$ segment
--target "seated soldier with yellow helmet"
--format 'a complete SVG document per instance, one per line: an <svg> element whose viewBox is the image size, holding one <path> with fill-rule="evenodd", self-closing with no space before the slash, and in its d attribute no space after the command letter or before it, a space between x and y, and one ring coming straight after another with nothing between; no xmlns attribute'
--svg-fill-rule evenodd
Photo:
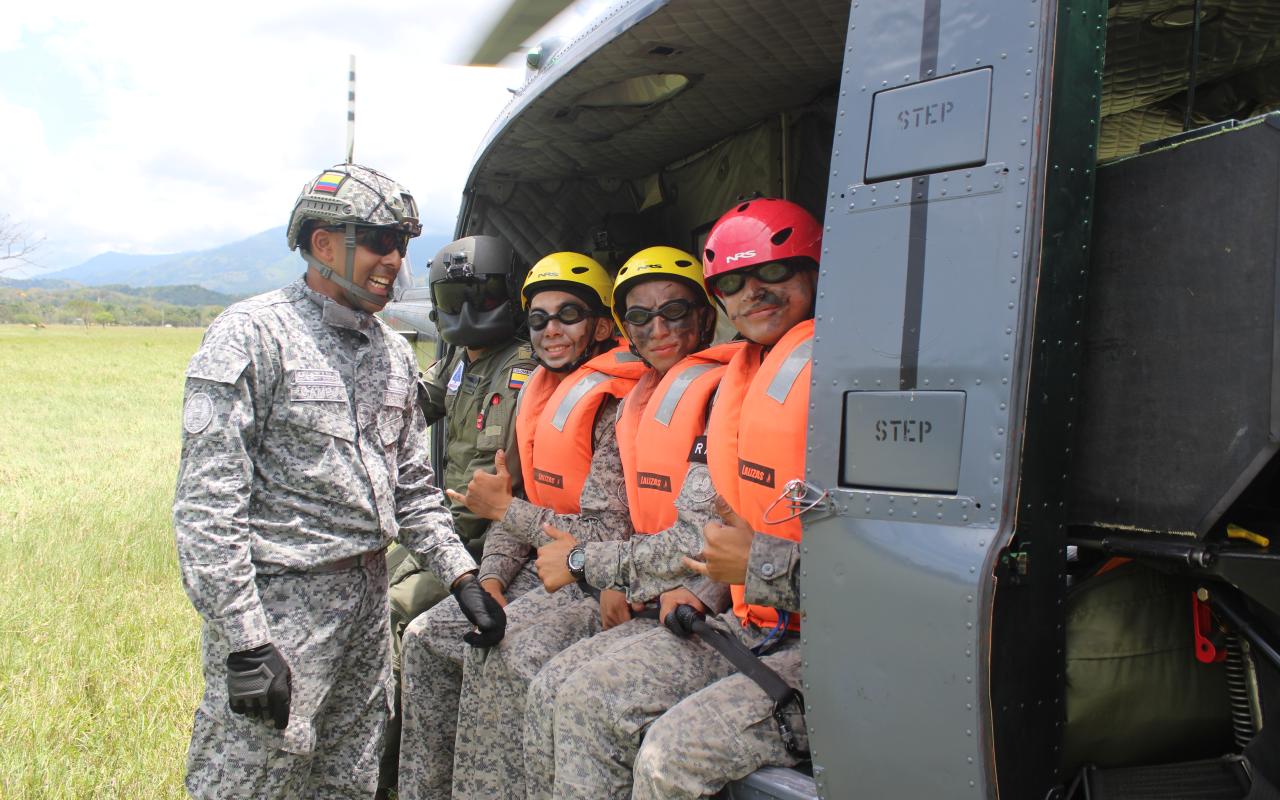
<svg viewBox="0 0 1280 800"><path fill-rule="evenodd" d="M623 265L613 286L612 313L631 343L630 352L645 367L617 413L615 445L596 450L582 495L582 513L565 524L548 514L537 521L550 524L520 530L527 544L550 545L555 554L539 558L538 572L549 592L535 589L507 607L508 637L486 653L467 653L459 709L453 782L453 798L525 798L524 736L527 687L547 662L570 645L588 638L604 647L613 639L657 624L654 613L632 616L646 607L617 592L590 587L587 578L594 572L583 547L588 542L655 533L677 525L700 529L713 515L713 491L697 445L705 426L708 405L725 365L738 345L724 345L709 349L717 316L703 283L700 261L692 255L668 246L641 250ZM662 598L662 604L688 603L702 609L722 610L729 603L726 587L694 577ZM628 518L609 533L588 523L588 496L602 489L612 495L613 508L621 508ZM474 492L465 499L476 510Z"/></svg>
<svg viewBox="0 0 1280 800"><path fill-rule="evenodd" d="M618 401L645 369L625 348L617 349L608 309L613 281L601 265L581 254L560 251L542 259L528 272L520 293L537 367L521 389L512 449L496 451L493 472L479 469L455 488L467 488L471 506L468 510L460 493L450 492L455 508L465 510L488 526L478 580L505 605L536 583L526 531L537 531L545 521L567 526L589 539L626 535L626 506L614 500L623 494L619 475L593 475L593 490L583 493L595 452L615 450L613 423ZM456 605L445 602L424 614L407 629L404 652L403 740L400 755L399 796L404 799L449 797L463 651L447 633L461 622ZM513 496L512 472L523 476L524 499ZM496 639L468 636L468 644L488 648Z"/></svg>

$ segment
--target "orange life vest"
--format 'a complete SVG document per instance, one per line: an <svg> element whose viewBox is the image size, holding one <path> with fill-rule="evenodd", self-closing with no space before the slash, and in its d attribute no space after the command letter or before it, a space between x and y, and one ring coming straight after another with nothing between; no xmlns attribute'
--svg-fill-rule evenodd
<svg viewBox="0 0 1280 800"><path fill-rule="evenodd" d="M674 502L682 486L690 462L697 454L705 458L705 433L708 405L731 358L745 346L745 341L714 346L689 356L674 366L659 381L655 372L649 372L626 397L616 429L633 527L637 534L658 533L672 526L678 517Z"/></svg>
<svg viewBox="0 0 1280 800"><path fill-rule="evenodd" d="M804 477L808 403L810 394L811 354L814 323L810 320L793 327L761 360L762 346L749 344L735 355L721 379L719 393L708 423L708 465L714 486L731 508L758 532L795 541L801 540L802 528L799 518L784 519L789 511L786 501L778 502L788 481ZM745 604L743 585L733 585L734 612L744 624L749 622L768 629L778 624L778 614L774 608ZM799 629L798 614L789 622L792 629Z"/></svg>
<svg viewBox="0 0 1280 800"><path fill-rule="evenodd" d="M564 514L578 513L581 490L589 471L593 453L594 426L600 406L609 397L622 398L648 368L625 347L617 347L592 359L557 383L546 369L539 366L521 392L516 423L518 445L526 497L534 504Z"/></svg>

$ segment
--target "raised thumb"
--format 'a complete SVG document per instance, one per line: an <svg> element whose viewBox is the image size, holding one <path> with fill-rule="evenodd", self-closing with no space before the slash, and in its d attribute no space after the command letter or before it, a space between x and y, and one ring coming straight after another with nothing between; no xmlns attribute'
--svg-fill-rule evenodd
<svg viewBox="0 0 1280 800"><path fill-rule="evenodd" d="M745 521L741 517L729 504L722 496L717 495L716 500L716 511L719 517L724 521L725 525L732 527L737 527L746 525Z"/></svg>

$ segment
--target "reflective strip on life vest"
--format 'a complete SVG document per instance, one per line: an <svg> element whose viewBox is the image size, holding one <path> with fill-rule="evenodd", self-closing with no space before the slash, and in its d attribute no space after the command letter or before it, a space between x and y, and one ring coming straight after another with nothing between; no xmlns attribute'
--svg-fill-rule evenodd
<svg viewBox="0 0 1280 800"><path fill-rule="evenodd" d="M681 398L692 383L700 376L710 370L722 366L718 364L706 363L691 366L684 370L675 378L667 389L660 401L654 416L654 420L665 426L669 426Z"/></svg>
<svg viewBox="0 0 1280 800"><path fill-rule="evenodd" d="M811 338L796 346L787 356L770 383L766 393L769 397L780 403L784 404L797 378L811 358L813 344Z"/></svg>
<svg viewBox="0 0 1280 800"><path fill-rule="evenodd" d="M594 372L582 377L569 391L563 398L556 410L551 423L558 431L562 431L574 407L590 392L592 388L609 379L610 376L603 373Z"/></svg>

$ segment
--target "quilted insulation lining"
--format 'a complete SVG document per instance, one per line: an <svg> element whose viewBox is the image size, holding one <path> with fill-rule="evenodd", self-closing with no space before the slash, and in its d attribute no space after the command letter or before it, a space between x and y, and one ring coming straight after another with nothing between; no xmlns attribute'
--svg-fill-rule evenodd
<svg viewBox="0 0 1280 800"><path fill-rule="evenodd" d="M1148 21L1159 12L1192 5L1188 0L1119 0L1109 11L1103 90L1099 158L1107 159L1136 152L1142 142L1162 138L1182 131L1192 30L1165 31L1154 28ZM1280 108L1280 3L1275 0L1205 0L1203 5L1217 15L1201 29L1193 126L1197 126L1234 117L1241 119Z"/></svg>
<svg viewBox="0 0 1280 800"><path fill-rule="evenodd" d="M634 210L637 198L622 189L582 186L556 194L537 182L595 176L636 178L654 173L778 113L802 107L837 84L850 2L840 0L672 0L545 86L529 86L530 91L542 90L501 133L472 175L481 225L518 237L517 249L535 252L581 240L584 228L577 216ZM1109 12L1099 155L1104 160L1136 152L1140 144L1182 131L1191 30L1160 31L1149 23L1155 13L1189 5L1191 0L1113 0ZM1249 116L1280 108L1280 0L1204 0L1217 16L1202 27L1193 125ZM613 109L581 108L575 102L583 93L633 76L672 71L692 78L689 89L653 108ZM512 216L535 202L526 220Z"/></svg>
<svg viewBox="0 0 1280 800"><path fill-rule="evenodd" d="M691 0L669 4L643 20L545 89L504 131L499 142L484 158L478 174L489 178L531 180L581 175L639 176L650 173L782 111L803 105L839 78L848 3L828 0L737 0ZM583 93L624 79L659 72L681 73L693 79L690 88L654 108L630 109L580 108L574 103ZM653 52L667 48L674 50L665 56Z"/></svg>

